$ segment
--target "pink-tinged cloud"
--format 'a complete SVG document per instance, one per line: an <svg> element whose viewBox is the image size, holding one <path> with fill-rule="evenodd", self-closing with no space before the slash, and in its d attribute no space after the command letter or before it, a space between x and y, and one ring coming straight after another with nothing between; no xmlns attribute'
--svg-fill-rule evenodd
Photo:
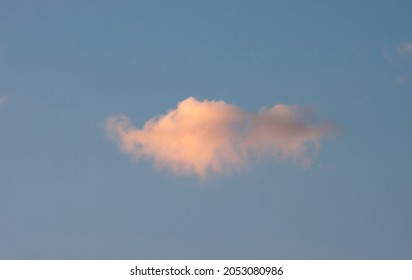
<svg viewBox="0 0 412 280"><path fill-rule="evenodd" d="M106 132L109 138L117 142L122 151L137 160L143 158L152 159L157 167L165 167L177 174L195 174L204 179L211 172L223 173L244 167L248 161L250 157L269 157L275 160L282 160L293 159L305 164L309 163L308 152L319 150L319 139L332 133L334 129L330 124L315 122L313 118L313 110L280 104L268 109L263 108L256 114L248 112L232 104L228 104L223 101L199 101L191 97L179 103L176 109L171 110L165 115L158 116L147 121L142 129L135 128L127 117L123 115L111 116L106 120Z"/></svg>

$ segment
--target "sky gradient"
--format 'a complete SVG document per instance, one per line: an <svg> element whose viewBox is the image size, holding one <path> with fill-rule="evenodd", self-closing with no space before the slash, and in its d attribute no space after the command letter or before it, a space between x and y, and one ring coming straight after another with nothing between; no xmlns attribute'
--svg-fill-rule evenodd
<svg viewBox="0 0 412 280"><path fill-rule="evenodd" d="M0 259L412 259L412 176L410 170L412 134L412 32L412 1L261 1L59 1L0 1ZM209 172L207 180L201 180L202 166L180 175L173 174L173 168L157 168L153 153L160 146L148 141L151 155L135 161L121 151L121 146L107 135L107 119L122 114L140 135L146 123L156 116L166 116L184 100L222 101L256 117L264 106L267 111L279 104L296 108L316 108L315 125L330 121L339 131L331 137L312 137L320 144L307 166L293 160L275 160L265 157L249 160L245 167L227 172Z"/></svg>

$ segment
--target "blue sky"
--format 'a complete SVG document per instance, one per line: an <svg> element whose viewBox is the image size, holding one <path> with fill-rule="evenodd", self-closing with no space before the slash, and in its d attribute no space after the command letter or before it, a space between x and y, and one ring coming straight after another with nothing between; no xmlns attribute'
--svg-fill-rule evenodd
<svg viewBox="0 0 412 280"><path fill-rule="evenodd" d="M412 88L411 17L412 3L406 1L117 1L0 1L0 152L0 259L408 259L412 258L411 179L410 165L412 135L411 116ZM167 112L189 96L232 103L251 112L278 104L314 105L318 108L320 116L333 122L341 130L338 135L321 141L321 147L311 167L306 169L294 163L265 160L250 163L244 171L214 175L204 183L195 176L177 176L170 172L156 169L150 159L133 161L104 136L105 118L120 113L127 115L137 128L151 118Z"/></svg>

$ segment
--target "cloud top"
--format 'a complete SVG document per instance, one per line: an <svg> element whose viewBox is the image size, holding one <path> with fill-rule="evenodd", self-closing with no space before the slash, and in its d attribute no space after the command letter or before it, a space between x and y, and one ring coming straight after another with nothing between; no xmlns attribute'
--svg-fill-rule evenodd
<svg viewBox="0 0 412 280"><path fill-rule="evenodd" d="M243 167L250 157L263 157L268 156L276 160L283 160L292 159L300 161L304 164L308 162L307 154L311 149L316 151L319 147L319 138L328 135L333 132L333 127L326 123L318 123L314 121L313 110L298 107L279 104L269 108L263 108L256 114L248 112L232 104L228 104L223 101L200 101L190 97L179 103L176 109L171 110L166 114L155 117L147 121L142 129L135 128L127 117L123 115L111 116L106 121L106 132L110 139L118 143L120 149L134 159L148 158L152 159L157 167L166 168L177 174L194 174L204 179L211 172L223 173Z"/></svg>

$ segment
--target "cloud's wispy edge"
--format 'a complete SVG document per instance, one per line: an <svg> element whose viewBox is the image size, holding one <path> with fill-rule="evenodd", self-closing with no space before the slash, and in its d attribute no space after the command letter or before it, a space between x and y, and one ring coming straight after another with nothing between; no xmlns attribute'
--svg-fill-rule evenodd
<svg viewBox="0 0 412 280"><path fill-rule="evenodd" d="M405 42L396 46L397 53L400 55L408 56L412 56L412 42Z"/></svg>

